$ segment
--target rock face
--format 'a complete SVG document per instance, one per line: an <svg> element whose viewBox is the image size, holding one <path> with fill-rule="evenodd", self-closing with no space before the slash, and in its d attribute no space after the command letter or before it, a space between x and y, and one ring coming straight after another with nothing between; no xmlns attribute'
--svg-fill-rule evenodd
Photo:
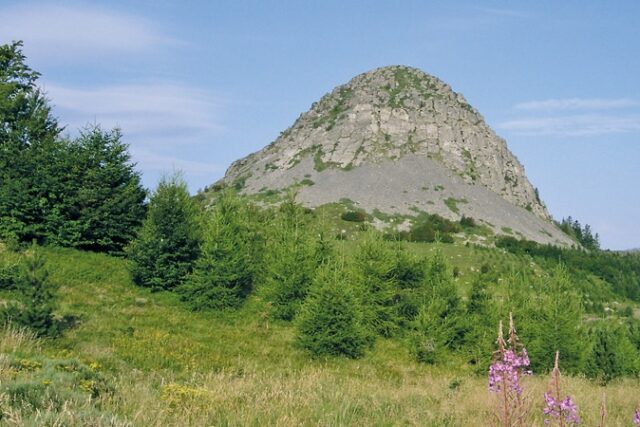
<svg viewBox="0 0 640 427"><path fill-rule="evenodd" d="M270 189L282 189L297 183L308 184L300 190L299 199L311 207L348 198L365 210L407 214L419 210L455 219L464 214L483 221L499 233L512 232L533 240L546 243L569 244L573 243L551 223L549 214L525 175L524 168L508 149L506 143L489 128L480 114L444 82L417 69L401 66L379 68L360 75L326 95L267 147L233 163L222 180L227 184L242 182L244 193L256 193Z"/></svg>

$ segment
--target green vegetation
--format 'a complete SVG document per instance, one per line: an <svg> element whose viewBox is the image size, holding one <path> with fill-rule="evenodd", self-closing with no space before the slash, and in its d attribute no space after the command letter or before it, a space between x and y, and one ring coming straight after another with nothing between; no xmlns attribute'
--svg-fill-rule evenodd
<svg viewBox="0 0 640 427"><path fill-rule="evenodd" d="M295 203L295 193L288 193L279 205L258 206L229 188L217 192L211 201L191 197L179 176L163 179L151 197L144 221L143 192L117 131L88 130L76 142L63 141L44 99L34 85L38 75L25 66L19 43L0 47L0 111L3 115L0 198L3 204L0 238L0 298L4 323L0 333L0 423L11 425L165 426L170 425L471 425L490 416L491 397L487 395L484 377L494 348L496 319L515 317L536 375L552 370L554 353L560 350L565 370L578 376L566 379L578 398L588 402L600 396L602 383L616 396L609 420L621 425L635 406L640 368L640 320L635 316L640 298L640 254L618 254L600 250L589 228L569 219L562 223L583 247L566 249L503 237L495 238L497 249L454 242L486 230L465 215L457 222L419 212L414 217L373 213L403 226L411 219L410 231L376 232L350 199L312 210ZM546 387L546 379L533 377L526 389L538 392ZM597 409L584 414L584 423L597 424ZM541 404L536 403L532 424L541 424ZM29 237L45 245L27 248L22 243ZM66 182L68 176L80 180L78 189ZM511 347L516 348L515 330L509 331ZM449 199L450 210L466 200ZM67 202L78 208L72 216ZM9 154L18 156L11 166ZM70 164L78 167L62 174Z"/></svg>
<svg viewBox="0 0 640 427"><path fill-rule="evenodd" d="M136 284L154 289L174 289L183 283L187 275L192 271L194 263L198 257L201 238L200 226L198 222L198 208L190 197L185 183L178 175L167 178L163 178L151 197L147 216L137 237L128 248L128 254L131 261L131 272L133 280Z"/></svg>
<svg viewBox="0 0 640 427"><path fill-rule="evenodd" d="M242 203L234 193L227 191L221 194L214 207L205 218L200 255L195 262L193 270L179 290L183 297L193 309L202 309L211 308L215 309L236 308L242 304L253 288L260 256L261 242L257 237L253 217L254 212L252 206Z"/></svg>
<svg viewBox="0 0 640 427"><path fill-rule="evenodd" d="M322 126L326 126L325 128L328 132L333 128L342 115L347 109L347 103L352 95L352 89L342 87L338 90L337 101L329 111L328 114L325 114L313 122L313 127L316 128Z"/></svg>
<svg viewBox="0 0 640 427"><path fill-rule="evenodd" d="M97 126L86 128L74 141L59 137L62 130L53 116L48 101L36 85L40 74L26 66L21 42L0 46L0 182L0 238L30 243L34 238L39 242L121 254L124 247L133 237L145 214L144 201L146 194L141 185L139 173L135 171L119 130L103 131Z"/></svg>
<svg viewBox="0 0 640 427"><path fill-rule="evenodd" d="M457 205L459 203L467 203L469 202L465 199L457 199L453 198L449 197L451 198L447 198L444 202L447 207L453 212L457 214L459 214L459 209Z"/></svg>

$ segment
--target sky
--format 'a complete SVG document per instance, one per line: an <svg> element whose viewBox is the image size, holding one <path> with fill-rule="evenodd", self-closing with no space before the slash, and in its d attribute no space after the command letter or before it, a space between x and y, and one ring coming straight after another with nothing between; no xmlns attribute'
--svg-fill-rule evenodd
<svg viewBox="0 0 640 427"><path fill-rule="evenodd" d="M22 39L29 66L43 74L39 82L54 107L54 112L70 137L92 123L107 129L119 126L148 188L153 188L163 174L182 171L192 193L220 179L231 162L267 145L323 95L356 75L381 66L402 64L416 67L447 82L473 105L525 166L526 173L556 220L570 215L598 232L604 249L640 248L640 24L640 2L634 0L610 2L590 0L490 1L292 1L197 0L27 1L0 0L0 44Z"/></svg>

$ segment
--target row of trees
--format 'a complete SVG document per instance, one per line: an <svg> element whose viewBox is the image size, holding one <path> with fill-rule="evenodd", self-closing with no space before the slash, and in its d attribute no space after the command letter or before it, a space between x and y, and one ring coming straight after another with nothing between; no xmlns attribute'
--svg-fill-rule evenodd
<svg viewBox="0 0 640 427"><path fill-rule="evenodd" d="M134 281L141 286L177 292L194 309L236 309L253 293L264 301L270 317L295 324L298 344L315 356L342 355L359 358L381 337L393 337L405 341L417 360L427 363L447 363L451 360L462 360L484 371L490 362L497 320L511 312L515 313L521 337L528 342L534 371L548 370L555 351L561 351L567 370L603 378L640 372L637 332L631 327L584 324L581 297L563 264L551 266L549 275L541 277L515 272L501 278L488 268L474 280L467 295L463 297L447 259L438 248L426 259L413 256L402 242L387 242L380 233L368 230L358 242L337 243L327 238L321 223L312 212L295 203L292 196L275 209L260 209L231 192L222 192L208 211L200 210L189 197L184 182L173 176L163 180L151 197L148 214L138 238L128 249Z"/></svg>
<svg viewBox="0 0 640 427"><path fill-rule="evenodd" d="M52 114L48 100L36 84L40 75L26 65L20 41L0 46L0 239L47 243L119 254L133 237L145 214L145 191L128 153L126 144L122 143L119 130L105 131L98 126L88 127L76 138L61 137L63 130Z"/></svg>

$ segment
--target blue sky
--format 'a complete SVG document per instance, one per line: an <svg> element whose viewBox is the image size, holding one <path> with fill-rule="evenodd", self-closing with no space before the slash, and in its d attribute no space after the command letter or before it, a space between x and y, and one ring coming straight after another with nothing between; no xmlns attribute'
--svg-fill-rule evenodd
<svg viewBox="0 0 640 427"><path fill-rule="evenodd" d="M55 113L71 135L88 123L100 123L105 127L120 126L149 188L154 186L162 172L183 170L192 192L219 179L232 161L265 146L322 95L360 73L383 65L402 64L417 67L446 81L478 109L525 166L527 173L556 219L571 215L599 231L604 248L621 249L640 246L640 29L640 1L564 1L511 2L483 1L319 1L172 1L164 0L39 2L0 0L0 44L22 38L29 65L42 73L41 83L55 106Z"/></svg>

